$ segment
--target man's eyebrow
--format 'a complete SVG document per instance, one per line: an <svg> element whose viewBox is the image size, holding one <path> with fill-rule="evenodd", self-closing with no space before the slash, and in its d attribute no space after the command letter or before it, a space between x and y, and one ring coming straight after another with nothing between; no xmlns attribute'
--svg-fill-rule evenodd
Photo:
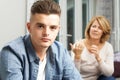
<svg viewBox="0 0 120 80"><path fill-rule="evenodd" d="M48 26L57 26L55 27L60 26L59 24L47 25L43 23L39 22L35 24L37 25Z"/></svg>
<svg viewBox="0 0 120 80"><path fill-rule="evenodd" d="M36 25L44 25L46 24L42 23L38 22L40 23L36 23Z"/></svg>

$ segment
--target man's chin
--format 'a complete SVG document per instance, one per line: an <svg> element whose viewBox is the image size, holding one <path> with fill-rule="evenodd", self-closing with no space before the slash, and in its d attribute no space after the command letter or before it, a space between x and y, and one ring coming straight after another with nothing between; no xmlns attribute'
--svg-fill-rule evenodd
<svg viewBox="0 0 120 80"><path fill-rule="evenodd" d="M51 45L42 45L43 48L47 48Z"/></svg>
<svg viewBox="0 0 120 80"><path fill-rule="evenodd" d="M43 48L48 48L50 46L43 46Z"/></svg>
<svg viewBox="0 0 120 80"><path fill-rule="evenodd" d="M39 45L43 46L41 47L47 48L52 44L49 43L44 43Z"/></svg>

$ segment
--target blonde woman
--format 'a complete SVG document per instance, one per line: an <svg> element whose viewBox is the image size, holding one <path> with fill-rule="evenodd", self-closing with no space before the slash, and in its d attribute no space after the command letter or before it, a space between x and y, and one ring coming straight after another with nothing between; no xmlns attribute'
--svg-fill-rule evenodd
<svg viewBox="0 0 120 80"><path fill-rule="evenodd" d="M83 79L86 80L115 80L114 77L110 76L112 75L114 71L113 58L114 54L113 56L113 49L112 45L108 42L106 41L109 39L110 35L111 28L109 23L105 17L103 16L96 16L94 17L93 17L87 26L85 32L85 39L80 40L76 42L75 43L74 45L70 44L73 52L74 54L74 61L77 68L80 72L80 75L81 73Z"/></svg>

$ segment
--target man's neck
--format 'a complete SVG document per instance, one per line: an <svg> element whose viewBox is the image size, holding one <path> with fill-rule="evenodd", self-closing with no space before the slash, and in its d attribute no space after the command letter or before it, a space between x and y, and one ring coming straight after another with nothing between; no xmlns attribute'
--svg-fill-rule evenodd
<svg viewBox="0 0 120 80"><path fill-rule="evenodd" d="M45 48L41 47L42 48L36 48L35 50L37 55L42 62L47 52L47 49L49 48Z"/></svg>

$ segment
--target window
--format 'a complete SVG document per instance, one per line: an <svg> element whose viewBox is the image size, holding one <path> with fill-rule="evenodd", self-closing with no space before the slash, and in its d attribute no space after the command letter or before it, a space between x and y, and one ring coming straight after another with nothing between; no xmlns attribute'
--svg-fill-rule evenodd
<svg viewBox="0 0 120 80"><path fill-rule="evenodd" d="M69 43L73 43L74 41L74 7L75 9L74 4L74 0L67 0L67 46L68 50L70 50L70 46Z"/></svg>

